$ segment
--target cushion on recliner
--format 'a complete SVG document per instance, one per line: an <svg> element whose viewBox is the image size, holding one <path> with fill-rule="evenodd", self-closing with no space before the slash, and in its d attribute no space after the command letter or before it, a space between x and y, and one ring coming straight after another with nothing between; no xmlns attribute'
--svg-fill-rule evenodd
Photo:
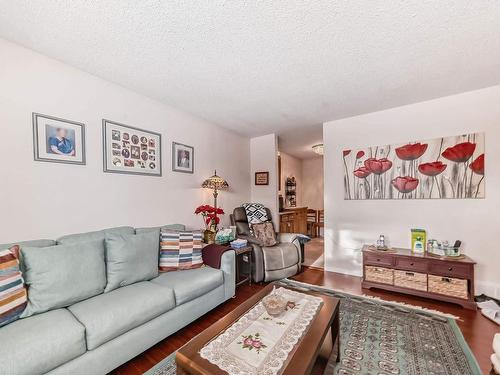
<svg viewBox="0 0 500 375"><path fill-rule="evenodd" d="M43 374L81 355L86 352L85 335L85 329L70 312L65 309L58 309L16 321L0 329L0 371L1 375Z"/></svg>
<svg viewBox="0 0 500 375"><path fill-rule="evenodd" d="M250 236L251 234L250 228L248 222L245 209L244 207L239 207L235 208L232 215L232 219L234 222L234 224L237 228L236 227L238 236L239 235L243 235ZM266 209L267 217L270 218L272 217L271 211L267 208Z"/></svg>
<svg viewBox="0 0 500 375"><path fill-rule="evenodd" d="M280 243L272 247L262 247L263 252L264 262L266 270L276 270L281 269L295 265L299 262L299 256L298 251L296 247L293 243Z"/></svg>
<svg viewBox="0 0 500 375"><path fill-rule="evenodd" d="M109 341L151 320L175 307L175 299L173 290L158 285L150 282L146 281L123 287L78 303L68 307L71 312L85 327L86 340L88 350L92 350Z"/></svg>
<svg viewBox="0 0 500 375"><path fill-rule="evenodd" d="M98 231L89 232L66 235L61 237L56 240L58 244L67 244L79 242L84 242L89 241L100 240L104 241L107 234L134 234L136 230L132 227L124 226L122 227L118 227L106 229Z"/></svg>
<svg viewBox="0 0 500 375"><path fill-rule="evenodd" d="M161 274L156 278L151 280L151 282L174 290L176 303L177 306L190 301L207 293L223 284L223 271L209 267L203 267L198 269L185 270L169 272Z"/></svg>

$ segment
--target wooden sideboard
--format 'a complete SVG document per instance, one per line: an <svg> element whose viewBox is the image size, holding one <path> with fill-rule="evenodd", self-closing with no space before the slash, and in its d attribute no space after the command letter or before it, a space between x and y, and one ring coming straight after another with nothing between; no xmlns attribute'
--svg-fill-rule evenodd
<svg viewBox="0 0 500 375"><path fill-rule="evenodd" d="M363 273L362 288L376 288L399 292L458 304L469 309L476 309L476 304L474 300L474 261L468 257L457 260L444 259L425 254L415 254L406 249L394 249L396 252L385 252L372 250L366 244L363 248Z"/></svg>
<svg viewBox="0 0 500 375"><path fill-rule="evenodd" d="M307 207L301 207L299 208L287 208L280 212L279 217L280 215L279 232L282 233L294 233L307 234Z"/></svg>

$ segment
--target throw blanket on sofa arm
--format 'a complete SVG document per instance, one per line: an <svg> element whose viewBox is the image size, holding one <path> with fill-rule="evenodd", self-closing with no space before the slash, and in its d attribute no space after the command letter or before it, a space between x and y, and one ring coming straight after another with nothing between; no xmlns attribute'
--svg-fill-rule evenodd
<svg viewBox="0 0 500 375"><path fill-rule="evenodd" d="M202 256L204 264L213 268L220 269L222 255L227 251L232 250L231 246L227 245L226 246L213 244L211 244L202 248Z"/></svg>

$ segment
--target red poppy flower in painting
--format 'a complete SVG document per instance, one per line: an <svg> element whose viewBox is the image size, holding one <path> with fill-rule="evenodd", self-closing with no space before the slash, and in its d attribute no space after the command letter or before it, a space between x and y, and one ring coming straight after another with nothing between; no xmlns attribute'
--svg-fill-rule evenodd
<svg viewBox="0 0 500 375"><path fill-rule="evenodd" d="M384 173L389 170L392 166L392 162L386 158L378 159L372 158L368 158L370 159L365 160L364 164L366 168L367 168L373 173L379 175Z"/></svg>
<svg viewBox="0 0 500 375"><path fill-rule="evenodd" d="M458 163L465 162L470 159L474 152L476 148L476 144L469 142L464 142L448 148L442 153L443 157L447 159Z"/></svg>
<svg viewBox="0 0 500 375"><path fill-rule="evenodd" d="M407 144L407 145L396 148L395 151L398 157L403 160L414 160L420 158L425 152L427 150L428 144L416 143L414 144Z"/></svg>
<svg viewBox="0 0 500 375"><path fill-rule="evenodd" d="M351 150L345 150L344 149L343 154L344 157L348 156L351 152Z"/></svg>
<svg viewBox="0 0 500 375"><path fill-rule="evenodd" d="M470 165L469 167L477 174L482 175L484 175L484 168L485 160L485 156L486 155L482 154L474 160Z"/></svg>
<svg viewBox="0 0 500 375"><path fill-rule="evenodd" d="M444 171L447 167L448 166L440 161L435 161L437 162L432 162L421 164L418 166L418 170L423 174L427 176L433 177L438 175Z"/></svg>
<svg viewBox="0 0 500 375"><path fill-rule="evenodd" d="M365 152L363 151L358 151L358 153L356 155L356 159L358 159L362 158L365 154Z"/></svg>
<svg viewBox="0 0 500 375"><path fill-rule="evenodd" d="M419 183L419 180L415 178L408 176L400 176L392 180L392 184L394 188L396 188L399 192L404 193L408 193L416 189Z"/></svg>
<svg viewBox="0 0 500 375"><path fill-rule="evenodd" d="M368 168L364 167L360 167L353 172L356 177L360 178L364 178L368 177L371 173L371 172Z"/></svg>

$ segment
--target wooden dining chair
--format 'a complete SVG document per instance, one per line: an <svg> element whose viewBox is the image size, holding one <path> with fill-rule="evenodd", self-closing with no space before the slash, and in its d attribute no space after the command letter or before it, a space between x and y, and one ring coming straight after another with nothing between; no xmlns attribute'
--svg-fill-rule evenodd
<svg viewBox="0 0 500 375"><path fill-rule="evenodd" d="M317 210L316 222L314 224L314 233L316 237L320 237L320 229L323 228L324 228L324 210Z"/></svg>
<svg viewBox="0 0 500 375"><path fill-rule="evenodd" d="M307 212L307 233L310 237L314 237L315 235L315 226L314 226L317 221L317 210L312 209L308 209Z"/></svg>

